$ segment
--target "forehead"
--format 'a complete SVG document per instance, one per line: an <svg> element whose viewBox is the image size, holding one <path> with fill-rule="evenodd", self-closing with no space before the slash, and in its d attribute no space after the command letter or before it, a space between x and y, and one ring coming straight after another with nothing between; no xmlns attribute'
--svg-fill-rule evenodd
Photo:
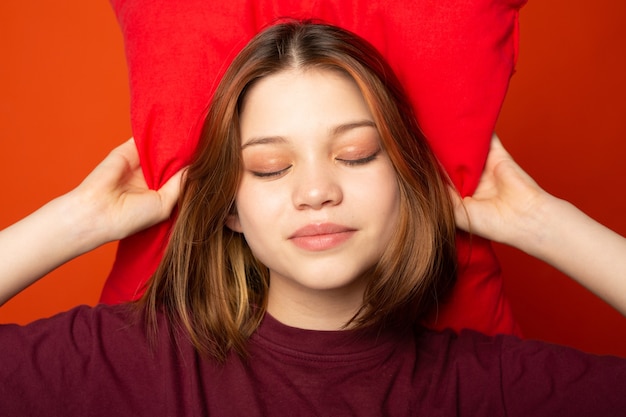
<svg viewBox="0 0 626 417"><path fill-rule="evenodd" d="M286 70L268 76L256 82L248 91L242 102L240 118L242 140L251 135L290 135L300 131L327 128L356 121L373 120L372 115L355 81L342 72L328 69L308 68Z"/></svg>

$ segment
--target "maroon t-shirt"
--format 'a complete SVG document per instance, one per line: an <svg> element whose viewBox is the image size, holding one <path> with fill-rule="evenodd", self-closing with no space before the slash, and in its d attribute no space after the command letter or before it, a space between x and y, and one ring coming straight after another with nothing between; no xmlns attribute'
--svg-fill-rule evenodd
<svg viewBox="0 0 626 417"><path fill-rule="evenodd" d="M473 332L433 332L421 329L409 334L371 333L364 331L310 331L288 327L267 315L249 343L249 357L246 361L233 353L223 366L198 355L184 336L171 340L169 325L162 319L158 341L152 348L146 337L140 315L130 314L127 306L99 306L95 308L82 307L24 327L9 325L0 326L0 416L305 416L541 416L613 416L626 414L626 359L592 356L567 348L531 341L521 341L511 336L489 337Z"/></svg>

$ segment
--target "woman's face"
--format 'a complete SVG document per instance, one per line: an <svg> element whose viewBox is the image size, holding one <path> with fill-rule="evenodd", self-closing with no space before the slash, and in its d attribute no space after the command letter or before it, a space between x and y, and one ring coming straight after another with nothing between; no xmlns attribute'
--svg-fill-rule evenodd
<svg viewBox="0 0 626 417"><path fill-rule="evenodd" d="M308 69L284 71L261 79L248 91L243 103L240 120L243 167L243 175L236 197L237 214L229 218L228 227L243 234L253 253L270 271L268 312L286 324L308 328L338 328L353 316L361 305L365 283L361 276L378 261L394 233L399 212L399 192L393 167L381 144L374 120L356 84L348 76L329 70Z"/></svg>

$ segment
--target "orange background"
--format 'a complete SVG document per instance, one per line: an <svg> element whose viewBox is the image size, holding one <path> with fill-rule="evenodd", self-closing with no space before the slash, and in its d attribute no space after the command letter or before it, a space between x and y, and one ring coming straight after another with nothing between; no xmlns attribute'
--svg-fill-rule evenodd
<svg viewBox="0 0 626 417"><path fill-rule="evenodd" d="M128 89L122 39L107 1L66 0L61 2L43 1L35 2L0 2L0 184L2 191L0 227L5 227L76 185L105 156L107 152L130 136ZM521 50L517 73L513 78L497 130L510 152L545 189L570 201L606 225L626 236L626 197L623 191L626 181L626 100L626 81L623 76L626 65L626 37L621 27L626 6L622 0L532 0L521 12ZM506 291L525 335L565 344L592 352L626 355L626 319L556 270L511 248L496 245L504 273ZM0 308L0 322L26 323L84 303L95 303L114 257L115 245L110 244L63 266Z"/></svg>

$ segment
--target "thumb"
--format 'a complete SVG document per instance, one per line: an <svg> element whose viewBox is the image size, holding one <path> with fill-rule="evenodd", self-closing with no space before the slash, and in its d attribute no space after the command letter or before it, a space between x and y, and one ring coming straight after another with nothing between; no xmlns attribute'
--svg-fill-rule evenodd
<svg viewBox="0 0 626 417"><path fill-rule="evenodd" d="M468 213L464 203L463 199L457 190L452 186L448 186L448 192L453 205L456 226L460 229L465 231L469 231L470 227L470 221Z"/></svg>
<svg viewBox="0 0 626 417"><path fill-rule="evenodd" d="M187 167L180 170L167 180L157 192L160 198L162 219L168 218L177 202L184 179L184 177Z"/></svg>

